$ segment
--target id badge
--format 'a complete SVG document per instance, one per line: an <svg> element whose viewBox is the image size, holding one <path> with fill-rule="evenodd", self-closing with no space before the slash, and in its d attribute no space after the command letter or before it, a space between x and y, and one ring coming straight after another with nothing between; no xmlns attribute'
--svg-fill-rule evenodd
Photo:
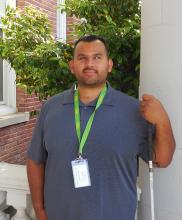
<svg viewBox="0 0 182 220"><path fill-rule="evenodd" d="M79 188L84 187L91 186L91 183L89 171L88 163L87 159L81 159L83 158L79 159L78 159L71 162L72 166L72 170L73 174L74 184L75 188Z"/></svg>

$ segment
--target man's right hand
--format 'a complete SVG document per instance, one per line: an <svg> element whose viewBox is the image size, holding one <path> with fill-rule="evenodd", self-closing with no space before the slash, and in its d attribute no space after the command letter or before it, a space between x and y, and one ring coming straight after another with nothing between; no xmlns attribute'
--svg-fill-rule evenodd
<svg viewBox="0 0 182 220"><path fill-rule="evenodd" d="M45 165L44 163L40 164L38 164L34 161L30 159L27 159L27 172L30 189L32 199L32 203L37 217L37 220L48 220L44 207L44 188L45 170Z"/></svg>

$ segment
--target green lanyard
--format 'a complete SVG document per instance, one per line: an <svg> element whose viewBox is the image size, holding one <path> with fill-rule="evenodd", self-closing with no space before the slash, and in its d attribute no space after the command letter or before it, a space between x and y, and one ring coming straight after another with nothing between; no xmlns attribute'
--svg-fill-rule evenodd
<svg viewBox="0 0 182 220"><path fill-rule="evenodd" d="M77 135L79 142L79 155L82 155L83 149L86 141L90 132L91 127L93 122L96 111L100 106L102 103L107 91L107 85L105 85L101 91L95 108L88 121L86 125L86 127L81 138L81 134L80 118L79 103L79 95L78 90L77 88L74 94L74 105L75 119L75 123Z"/></svg>

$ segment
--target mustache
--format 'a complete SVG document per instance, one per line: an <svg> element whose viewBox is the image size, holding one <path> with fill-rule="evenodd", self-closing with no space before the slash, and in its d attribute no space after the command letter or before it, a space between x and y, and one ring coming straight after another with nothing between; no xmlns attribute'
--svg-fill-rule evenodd
<svg viewBox="0 0 182 220"><path fill-rule="evenodd" d="M93 71L97 73L97 72L98 71L93 68L85 68L84 67L83 72L88 71Z"/></svg>

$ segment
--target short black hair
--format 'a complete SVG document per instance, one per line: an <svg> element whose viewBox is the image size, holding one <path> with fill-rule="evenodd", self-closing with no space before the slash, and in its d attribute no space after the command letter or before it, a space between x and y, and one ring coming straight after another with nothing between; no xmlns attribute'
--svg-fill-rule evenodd
<svg viewBox="0 0 182 220"><path fill-rule="evenodd" d="M103 37L96 35L87 35L83 36L77 40L76 40L74 44L74 48L73 55L74 53L76 48L79 42L92 42L98 40L102 42L103 43L106 50L106 53L108 57L109 55L109 48L106 41Z"/></svg>

